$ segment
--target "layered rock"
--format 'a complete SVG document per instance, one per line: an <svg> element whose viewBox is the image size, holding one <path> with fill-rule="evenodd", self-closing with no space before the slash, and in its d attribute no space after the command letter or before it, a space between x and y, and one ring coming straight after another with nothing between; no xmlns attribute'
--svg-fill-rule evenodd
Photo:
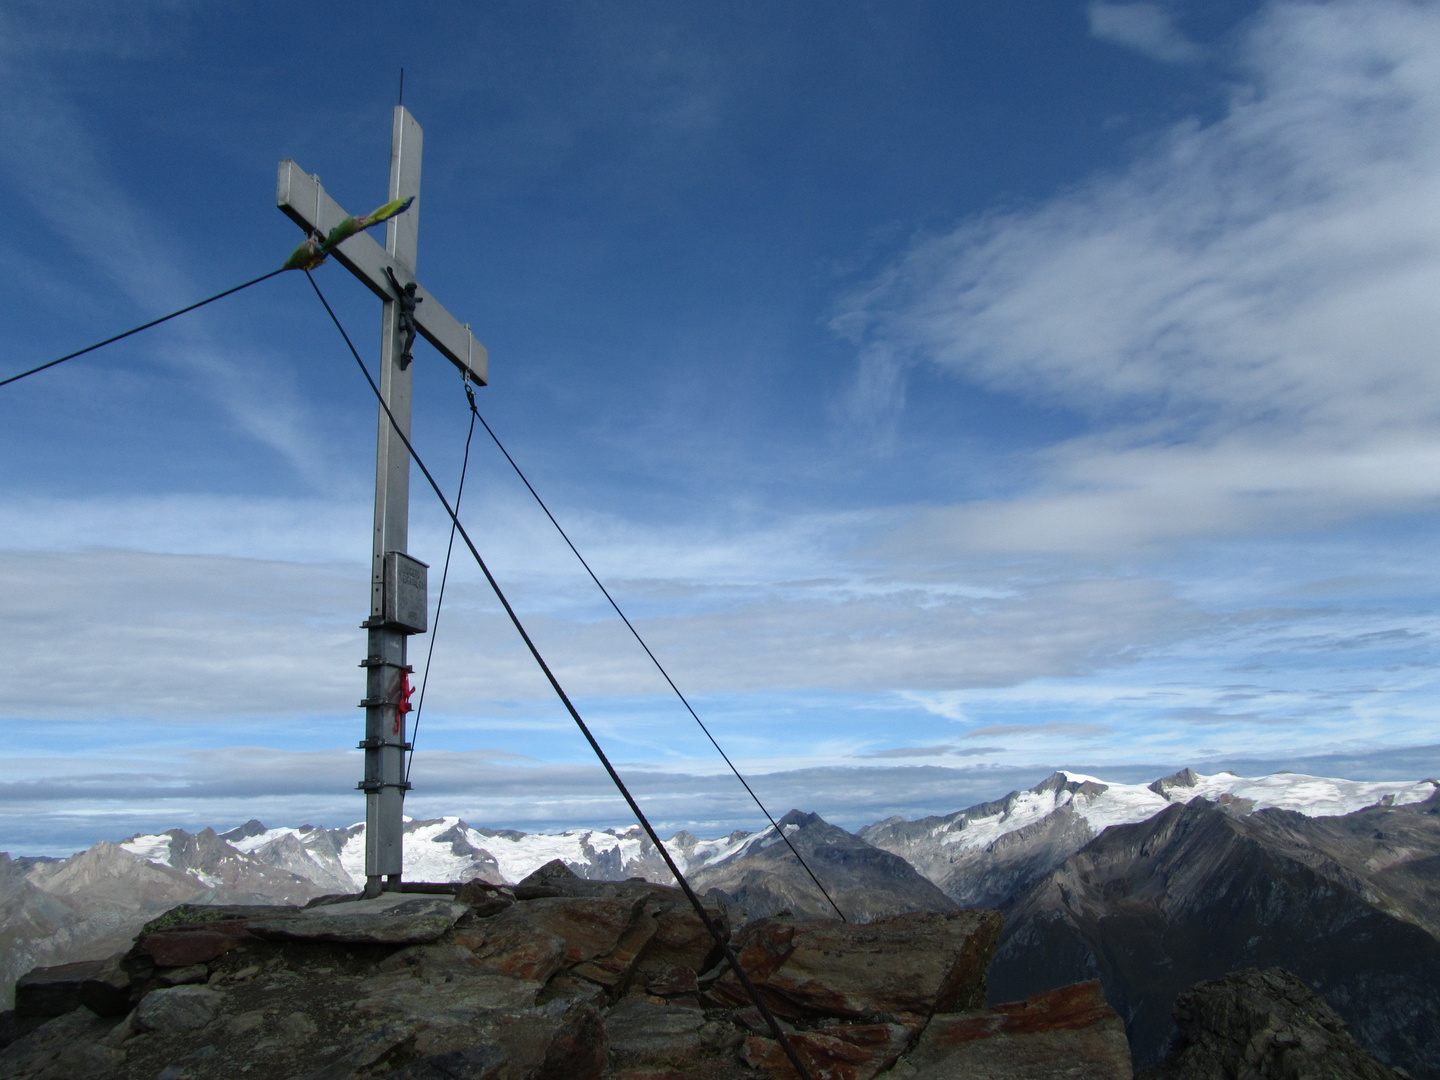
<svg viewBox="0 0 1440 1080"><path fill-rule="evenodd" d="M1099 983L1092 981L982 1010L933 1017L905 1064L910 1067L895 1070L896 1080L985 1080L1022 1074L1030 1080L1126 1080L1131 1076L1131 1058L1122 1021L1105 999Z"/></svg>
<svg viewBox="0 0 1440 1080"><path fill-rule="evenodd" d="M272 829L254 819L226 832L175 830L97 845L68 859L12 858L0 852L0 997L8 998L15 978L32 967L103 958L129 941L146 921L178 904L304 903L321 895L354 892L363 878L364 825L332 830L313 826ZM580 877L606 880L638 875L666 882L670 877L653 845L639 829L575 830L549 836L471 827L457 817L405 822L405 862L410 875L446 882L519 880L560 852L566 865ZM703 840L682 832L670 842L683 868L698 866L735 847L748 834L738 833L716 840Z"/></svg>
<svg viewBox="0 0 1440 1080"><path fill-rule="evenodd" d="M228 1080L241 1075L258 1080L600 1080L734 1080L794 1074L780 1043L718 956L717 947L679 890L642 881L587 882L555 862L510 889L482 882L383 895L374 901L336 896L303 906L179 907L145 929L129 951L100 967L33 972L24 980L23 1009L51 1014L30 1031L18 1016L0 1023L14 1041L0 1051L0 1078L20 1080L92 1077L113 1080ZM951 1058L975 1059L977 1044L1006 1042L983 1076L1032 1078L1061 1044L1086 1062L1087 1045L1118 1024L1091 987L1080 991L1083 1009L1067 999L982 1010L986 969L1001 927L994 911L897 915L866 925L779 917L749 925L733 941L760 991L782 1016L787 1038L814 1080L868 1080L890 1069L898 1076L960 1076ZM1128 1058L1115 1070L1082 1074L1116 1080L1129 1076ZM724 909L709 911L724 935Z"/></svg>
<svg viewBox="0 0 1440 1080"><path fill-rule="evenodd" d="M934 1012L976 1007L984 1002L987 970L1001 931L1001 918L993 910L897 915L864 925L846 924L833 920L799 920L792 916L758 920L743 927L731 943L743 969L776 1014L792 1019L820 1016L860 1019L876 1016L923 1018ZM713 999L741 1008L750 1000L732 970L722 970L708 992Z"/></svg>

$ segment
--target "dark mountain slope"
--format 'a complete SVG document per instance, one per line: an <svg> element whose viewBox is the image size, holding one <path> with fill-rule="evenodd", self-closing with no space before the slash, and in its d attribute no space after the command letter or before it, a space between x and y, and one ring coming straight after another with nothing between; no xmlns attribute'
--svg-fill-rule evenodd
<svg viewBox="0 0 1440 1080"><path fill-rule="evenodd" d="M777 822L850 921L859 922L902 912L954 910L955 904L899 856L883 851L815 815L793 810ZM763 830L734 853L689 875L692 884L700 893L719 888L752 919L787 909L801 917L835 917L835 912L773 828Z"/></svg>
<svg viewBox="0 0 1440 1080"><path fill-rule="evenodd" d="M1435 802L1362 811L1345 827L1274 809L1239 817L1206 800L1176 805L1140 824L1112 827L1006 906L1006 930L989 978L992 1001L1014 999L1086 978L1101 978L1109 999L1126 1020L1137 1067L1158 1061L1173 1030L1169 1014L1177 995L1191 985L1242 968L1287 967L1327 999L1344 1018L1361 1044L1388 1064L1401 1065L1419 1077L1440 1080L1440 941L1393 898L1425 897L1432 855L1440 853L1440 818ZM1359 836L1387 830L1406 839L1408 857L1367 871ZM1372 875L1393 883L1385 896L1367 880Z"/></svg>
<svg viewBox="0 0 1440 1080"><path fill-rule="evenodd" d="M1396 917L1412 922L1440 939L1440 796L1423 803L1400 807L1375 806L1344 816L1309 818L1267 810L1253 816L1252 828L1277 850L1316 869L1321 874L1351 888L1369 902Z"/></svg>

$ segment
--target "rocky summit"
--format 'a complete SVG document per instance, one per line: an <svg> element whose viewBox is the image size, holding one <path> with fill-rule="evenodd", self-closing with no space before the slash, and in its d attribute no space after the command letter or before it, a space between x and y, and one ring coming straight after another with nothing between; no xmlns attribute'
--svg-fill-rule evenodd
<svg viewBox="0 0 1440 1080"><path fill-rule="evenodd" d="M1411 1074L1384 1066L1362 1049L1338 1013L1291 972L1275 968L1263 971L1248 969L1196 986L1179 996L1173 1013L1179 1033L1165 1061L1140 1073L1141 1080L1210 1080L1215 1077L1233 1077L1248 1080L1403 1080Z"/></svg>
<svg viewBox="0 0 1440 1080"><path fill-rule="evenodd" d="M147 925L127 951L105 960L32 970L17 985L16 1010L0 1019L0 1080L232 1080L599 1080L721 1080L796 1076L779 1043L680 890L635 879L619 882L585 881L556 861L511 888L476 880L461 886L414 886L373 899L329 896L304 905L179 906ZM1129 1080L1131 1063L1123 1025L1094 981L985 1008L987 970L1001 930L997 912L970 910L892 915L862 925L777 914L745 925L732 939L742 964L814 1080L866 1080L879 1075L930 1080L951 1078ZM723 904L708 912L727 934Z"/></svg>

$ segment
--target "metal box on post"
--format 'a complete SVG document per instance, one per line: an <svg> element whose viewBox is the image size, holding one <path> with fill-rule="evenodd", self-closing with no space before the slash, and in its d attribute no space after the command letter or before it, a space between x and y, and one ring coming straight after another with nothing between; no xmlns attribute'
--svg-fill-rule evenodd
<svg viewBox="0 0 1440 1080"><path fill-rule="evenodd" d="M386 554L384 573L384 618L386 623L408 634L420 634L426 631L428 624L428 565L402 552L391 551Z"/></svg>

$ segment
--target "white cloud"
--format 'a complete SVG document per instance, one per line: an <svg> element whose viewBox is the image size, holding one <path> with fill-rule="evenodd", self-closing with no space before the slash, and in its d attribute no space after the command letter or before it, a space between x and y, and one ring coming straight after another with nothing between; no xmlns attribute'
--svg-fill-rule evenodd
<svg viewBox="0 0 1440 1080"><path fill-rule="evenodd" d="M11 770L25 779L0 780L0 851L65 853L103 838L115 840L141 829L231 827L255 816L271 825L311 823L336 828L363 819L363 801L352 789L360 770L360 755L354 751L294 752L244 746L150 754L143 763L95 755L80 759L25 759ZM419 817L459 814L474 824L542 831L583 825L624 827L634 821L608 777L598 765L515 765L489 750L464 753L434 752L418 757L413 775L418 788L407 801L407 813ZM952 810L1033 783L1045 774L1045 767L1007 768L875 767L793 770L749 778L776 816L793 807L811 809L853 828L890 814ZM722 835L735 827L757 829L764 822L747 793L731 775L621 768L627 783L664 836L684 827L703 835Z"/></svg>
<svg viewBox="0 0 1440 1080"><path fill-rule="evenodd" d="M1187 121L1129 167L1026 211L988 216L917 245L836 321L866 343L858 387L876 387L872 408L893 408L905 368L924 362L999 392L1080 413L1091 432L1040 454L1042 482L1026 493L936 514L932 540L984 548L1107 551L1129 543L1268 528L1309 528L1376 511L1427 507L1440 495L1440 373L1435 344L1440 336L1440 84L1440 8L1398 2L1275 4L1255 23L1242 47L1249 80L1235 90L1226 115L1208 126Z"/></svg>
<svg viewBox="0 0 1440 1080"><path fill-rule="evenodd" d="M209 494L168 493L81 497L11 496L0 504L0 549L61 552L100 548L161 554L208 555L299 562L369 561L373 511L370 502ZM434 545L433 528L422 532L422 541Z"/></svg>
<svg viewBox="0 0 1440 1080"><path fill-rule="evenodd" d="M17 676L0 707L0 715L34 718L180 717L198 719L347 713L358 691L366 574L363 562L312 562L94 548L66 552L8 551L0 562L0 620L16 629ZM612 583L642 633L686 691L738 693L806 688L865 693L900 687L927 689L1004 685L1041 677L1072 676L1125 660L1136 638L1156 645L1194 629L1200 616L1158 582L1137 579L1008 580L1003 590L853 572L756 588L713 569L706 575L643 581L642 602L630 605L626 578ZM489 716L499 700L547 700L551 693L473 568L457 565L452 571L429 696L432 707L450 715ZM589 583L554 574L510 590L528 628L570 692L590 696L665 694L667 688L618 620L599 607Z"/></svg>
<svg viewBox="0 0 1440 1080"><path fill-rule="evenodd" d="M102 839L117 840L140 831L227 829L255 816L269 825L347 826L363 817L363 802L351 786L361 770L358 752L290 752L243 745L149 756L143 764L95 755L82 759L11 758L11 779L0 780L0 849L16 854L68 854ZM1097 764L1082 754L1021 766L880 765L783 770L748 777L776 817L793 807L808 810L851 830L897 813L908 818L948 813L1033 785L1058 766L1121 783L1147 782L1189 763L1210 774L1228 767L1251 777L1282 769L1358 779L1415 779L1440 772L1440 746L1420 746L1304 757L1288 752L1264 758L1214 754L1205 758L1159 754L1127 765ZM477 825L547 832L577 826L626 827L634 820L599 766L522 766L484 750L465 753L431 753L416 762L417 789L407 800L407 813L420 818L455 814ZM623 769L627 782L663 837L684 827L702 836L720 836L735 828L759 829L764 821L740 785L727 775Z"/></svg>
<svg viewBox="0 0 1440 1080"><path fill-rule="evenodd" d="M11 717L93 719L289 715L345 711L353 707L360 684L354 669L363 648L356 611L363 611L365 579L343 567L290 564L209 556L168 556L104 550L71 554L9 552L0 564L0 609L14 632L15 672L3 711Z"/></svg>
<svg viewBox="0 0 1440 1080"><path fill-rule="evenodd" d="M1116 3L1092 2L1088 9L1090 32L1094 37L1133 49L1162 62L1177 63L1193 62L1203 57L1205 51L1184 36L1175 26L1172 14L1159 5L1148 3Z"/></svg>

